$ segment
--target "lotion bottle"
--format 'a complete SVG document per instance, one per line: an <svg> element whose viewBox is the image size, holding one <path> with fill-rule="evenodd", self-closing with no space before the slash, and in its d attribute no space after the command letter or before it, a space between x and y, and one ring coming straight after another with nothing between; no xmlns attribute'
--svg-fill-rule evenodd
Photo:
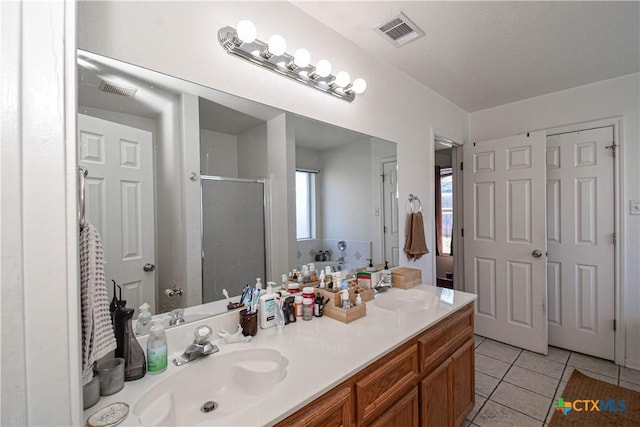
<svg viewBox="0 0 640 427"><path fill-rule="evenodd" d="M271 283L273 282L268 282L266 294L260 296L259 301L259 305L260 327L264 329L270 328L275 326L276 310L276 294L274 294L273 289Z"/></svg>
<svg viewBox="0 0 640 427"><path fill-rule="evenodd" d="M135 334L138 335L148 334L150 331L152 321L152 317L149 311L149 306L145 301L139 308L139 313L136 324L135 330Z"/></svg>
<svg viewBox="0 0 640 427"><path fill-rule="evenodd" d="M163 372L167 369L167 341L163 326L160 319L153 321L147 343L147 372L150 374L157 374Z"/></svg>

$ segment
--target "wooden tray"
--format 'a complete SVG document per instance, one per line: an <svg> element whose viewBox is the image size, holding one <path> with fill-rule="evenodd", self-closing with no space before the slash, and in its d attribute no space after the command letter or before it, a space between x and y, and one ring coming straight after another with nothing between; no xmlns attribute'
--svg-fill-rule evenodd
<svg viewBox="0 0 640 427"><path fill-rule="evenodd" d="M349 309L342 309L342 308L330 305L325 306L324 315L344 323L349 323L353 321L366 315L366 304L364 303L358 306L353 306Z"/></svg>

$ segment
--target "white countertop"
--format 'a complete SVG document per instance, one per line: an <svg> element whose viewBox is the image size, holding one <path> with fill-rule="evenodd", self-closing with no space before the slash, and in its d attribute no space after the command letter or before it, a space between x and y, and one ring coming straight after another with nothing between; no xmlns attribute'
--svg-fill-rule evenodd
<svg viewBox="0 0 640 427"><path fill-rule="evenodd" d="M84 419L113 402L127 402L130 407L129 415L120 426L141 426L139 419L132 412L136 401L143 396L148 389L169 376L189 368L190 364L203 363L214 363L217 356L244 348L266 348L278 350L288 359L287 376L260 400L233 414L217 418L213 415L205 424L212 426L255 426L272 425L282 420L373 362L452 313L476 299L475 294L446 290L430 285L420 285L405 291L395 288L377 295L376 299L395 298L397 292L409 296L417 291L427 292L431 307L425 308L413 305L409 311L400 311L381 308L372 301L367 302L366 316L347 324L342 323L326 316L308 321L301 320L286 326L283 334L277 334L275 328L259 330L257 335L248 343L220 344L220 352L177 368L171 361L176 356L192 341L194 327L203 324L210 326L216 335L221 327L231 332L235 331L238 315L236 311L167 330L169 346L169 366L164 373L157 375L147 375L139 380L125 383L124 389L114 395L102 397L96 405L84 411ZM146 344L146 336L140 340L144 349Z"/></svg>

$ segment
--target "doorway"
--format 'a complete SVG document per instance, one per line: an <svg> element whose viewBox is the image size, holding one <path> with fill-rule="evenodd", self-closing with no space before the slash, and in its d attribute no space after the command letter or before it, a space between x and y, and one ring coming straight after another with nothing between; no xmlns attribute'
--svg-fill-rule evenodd
<svg viewBox="0 0 640 427"><path fill-rule="evenodd" d="M463 204L462 199L462 146L447 138L437 135L434 139L434 178L435 198L434 202L435 210L434 215L435 221L435 278L434 282L439 286L453 289L464 290L463 252L462 227Z"/></svg>

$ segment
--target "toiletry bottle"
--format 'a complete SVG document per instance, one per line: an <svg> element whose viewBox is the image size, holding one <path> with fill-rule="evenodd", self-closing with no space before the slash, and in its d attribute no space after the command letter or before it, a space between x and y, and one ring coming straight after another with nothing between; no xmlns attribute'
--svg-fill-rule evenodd
<svg viewBox="0 0 640 427"><path fill-rule="evenodd" d="M284 329L285 322L284 305L284 298L277 296L275 298L276 311L275 320L275 324L277 333L283 333Z"/></svg>
<svg viewBox="0 0 640 427"><path fill-rule="evenodd" d="M314 316L317 317L321 317L323 313L323 309L322 298L320 294L321 293L317 293L315 298L314 305Z"/></svg>
<svg viewBox="0 0 640 427"><path fill-rule="evenodd" d="M349 291L348 290L342 290L341 293L341 305L342 309L350 309Z"/></svg>
<svg viewBox="0 0 640 427"><path fill-rule="evenodd" d="M376 271L374 265L373 267L372 259L368 259L369 263L369 264L366 269L366 271L371 272L372 272Z"/></svg>
<svg viewBox="0 0 640 427"><path fill-rule="evenodd" d="M302 317L302 309L303 297L300 295L296 295L294 301L295 313L295 317L297 318Z"/></svg>
<svg viewBox="0 0 640 427"><path fill-rule="evenodd" d="M256 290L261 290L263 289L262 286L261 278L256 278L256 282L255 287Z"/></svg>
<svg viewBox="0 0 640 427"><path fill-rule="evenodd" d="M153 321L147 342L147 372L150 374L157 374L165 371L167 367L167 344L166 335L161 320L158 319Z"/></svg>
<svg viewBox="0 0 640 427"><path fill-rule="evenodd" d="M148 334L150 332L151 326L152 317L149 311L149 306L147 303L143 303L139 308L140 311L137 320L135 330L135 334L138 335Z"/></svg>
<svg viewBox="0 0 640 427"><path fill-rule="evenodd" d="M355 302L355 306L361 305L362 303L362 299L360 294L358 290L356 290L355 293L356 297Z"/></svg>
<svg viewBox="0 0 640 427"><path fill-rule="evenodd" d="M137 380L145 376L146 370L146 364L144 351L136 339L132 324L132 320L134 309L130 308L122 308L120 311L116 310L117 320L121 326L123 343L123 347L121 355L125 360L125 381Z"/></svg>
<svg viewBox="0 0 640 427"><path fill-rule="evenodd" d="M276 296L273 292L270 282L267 287L267 293L259 297L259 304L260 326L261 328L266 329L275 326L276 310L276 304L275 300Z"/></svg>

